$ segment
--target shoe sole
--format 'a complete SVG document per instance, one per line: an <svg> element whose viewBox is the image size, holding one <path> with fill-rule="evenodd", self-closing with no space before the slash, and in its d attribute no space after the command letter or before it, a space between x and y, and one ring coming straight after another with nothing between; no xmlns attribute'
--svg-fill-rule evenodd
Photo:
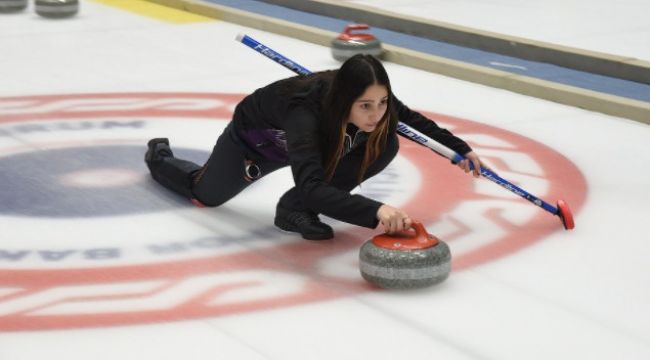
<svg viewBox="0 0 650 360"><path fill-rule="evenodd" d="M168 138L153 138L148 141L147 146L150 147L153 145L160 143L164 143L169 146L169 142Z"/></svg>
<svg viewBox="0 0 650 360"><path fill-rule="evenodd" d="M144 157L145 162L149 162L153 161L153 158L155 154L155 146L160 143L163 143L169 146L169 140L166 138L156 138L149 140L147 144L148 149Z"/></svg>

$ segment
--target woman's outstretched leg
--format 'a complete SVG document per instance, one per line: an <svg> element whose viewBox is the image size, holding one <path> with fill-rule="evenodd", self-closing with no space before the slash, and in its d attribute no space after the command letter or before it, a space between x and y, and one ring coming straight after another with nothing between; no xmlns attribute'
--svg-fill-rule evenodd
<svg viewBox="0 0 650 360"><path fill-rule="evenodd" d="M219 137L207 162L202 166L186 160L175 158L169 145L169 141L165 138L153 139L149 141L149 149L144 157L154 179L165 187L202 205L213 207L221 205L232 198L256 180L250 177L250 166L252 162L244 146L238 140L231 127L229 125ZM254 178L260 178L284 166L284 164L267 161L257 160L253 165L258 174ZM249 165L249 173L245 172Z"/></svg>

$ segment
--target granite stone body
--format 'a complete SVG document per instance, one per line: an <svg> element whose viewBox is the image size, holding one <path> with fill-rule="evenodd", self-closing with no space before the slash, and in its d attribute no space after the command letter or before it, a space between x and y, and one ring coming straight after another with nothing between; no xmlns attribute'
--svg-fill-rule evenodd
<svg viewBox="0 0 650 360"><path fill-rule="evenodd" d="M437 245L428 248L412 250L395 250L378 247L370 239L361 247L359 255L360 272L364 279L380 287L390 289L408 289L425 287L440 283L449 276L451 269L451 254L448 245L440 240Z"/></svg>
<svg viewBox="0 0 650 360"><path fill-rule="evenodd" d="M28 4L28 0L0 0L0 13L9 13L16 12L24 10L27 6Z"/></svg>
<svg viewBox="0 0 650 360"><path fill-rule="evenodd" d="M383 51L379 40L375 39L369 40L349 40L333 39L331 46L331 52L334 59L343 62L349 58L357 54L369 54L378 58L381 57Z"/></svg>
<svg viewBox="0 0 650 360"><path fill-rule="evenodd" d="M50 18L64 18L73 16L77 14L79 10L79 0L35 0L35 10L37 14L43 17Z"/></svg>

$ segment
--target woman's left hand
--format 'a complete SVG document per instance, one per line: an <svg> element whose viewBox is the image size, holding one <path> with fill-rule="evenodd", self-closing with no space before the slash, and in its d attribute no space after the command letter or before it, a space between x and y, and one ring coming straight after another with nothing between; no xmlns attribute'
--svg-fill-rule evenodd
<svg viewBox="0 0 650 360"><path fill-rule="evenodd" d="M459 162L458 165L461 169L467 173L472 172L474 177L478 178L480 175L480 170L481 166L486 167L485 165L483 165L478 155L471 151L464 155L465 159ZM474 167L473 172L470 168L470 161Z"/></svg>

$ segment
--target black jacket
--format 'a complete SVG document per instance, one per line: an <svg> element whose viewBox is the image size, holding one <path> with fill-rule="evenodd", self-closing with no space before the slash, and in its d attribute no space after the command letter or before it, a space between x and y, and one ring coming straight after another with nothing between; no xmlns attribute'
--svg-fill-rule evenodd
<svg viewBox="0 0 650 360"><path fill-rule="evenodd" d="M353 195L328 184L326 180L319 143L319 122L321 118L321 101L326 94L327 85L323 80L289 96L283 94L281 80L257 90L242 100L237 106L232 124L239 138L248 146L250 151L267 160L288 163L291 167L295 184L302 195L305 206L314 211L345 222L375 229L378 223L376 215L381 203L358 194ZM411 110L396 98L391 98L399 120L459 153L463 155L472 150L466 143L421 114ZM360 134L361 141L350 141L350 145L357 146L365 142L365 134ZM355 131L349 128L350 140L354 138Z"/></svg>

